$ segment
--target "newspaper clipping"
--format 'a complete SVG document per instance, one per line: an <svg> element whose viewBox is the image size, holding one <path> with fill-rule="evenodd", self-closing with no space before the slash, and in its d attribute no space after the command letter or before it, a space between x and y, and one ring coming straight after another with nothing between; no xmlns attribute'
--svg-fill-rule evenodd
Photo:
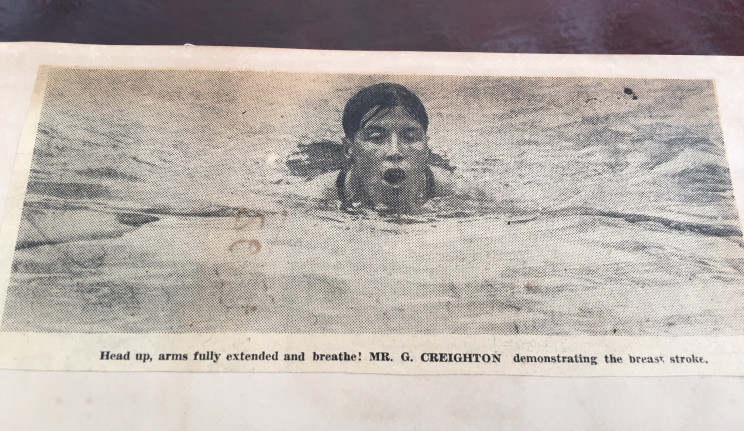
<svg viewBox="0 0 744 431"><path fill-rule="evenodd" d="M741 356L744 332L744 249L714 79L622 78L423 74L339 73L153 68L46 67L40 69L14 173L14 193L20 205L8 205L3 230L1 367L35 369L221 371L327 371L417 374L657 375L744 373Z"/></svg>

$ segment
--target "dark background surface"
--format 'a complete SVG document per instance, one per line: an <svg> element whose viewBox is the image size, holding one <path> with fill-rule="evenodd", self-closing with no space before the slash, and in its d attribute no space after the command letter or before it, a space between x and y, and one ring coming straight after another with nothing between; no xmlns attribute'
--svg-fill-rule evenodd
<svg viewBox="0 0 744 431"><path fill-rule="evenodd" d="M327 49L571 53L695 54L744 55L744 0L458 0L69 0L0 0L0 41L38 41L107 44L185 44Z"/></svg>

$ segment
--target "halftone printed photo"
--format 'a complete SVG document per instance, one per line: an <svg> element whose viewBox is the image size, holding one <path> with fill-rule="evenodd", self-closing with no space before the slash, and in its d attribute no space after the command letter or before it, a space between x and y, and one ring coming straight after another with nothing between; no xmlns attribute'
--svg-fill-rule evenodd
<svg viewBox="0 0 744 431"><path fill-rule="evenodd" d="M73 333L443 334L569 336L744 336L744 249L720 121L714 80L559 77L529 77L351 74L234 71L106 69L48 67L2 319L2 332Z"/></svg>

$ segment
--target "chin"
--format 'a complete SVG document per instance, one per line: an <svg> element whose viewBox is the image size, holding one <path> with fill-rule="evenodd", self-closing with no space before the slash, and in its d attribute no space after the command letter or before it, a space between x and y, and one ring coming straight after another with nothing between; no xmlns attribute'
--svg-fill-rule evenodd
<svg viewBox="0 0 744 431"><path fill-rule="evenodd" d="M422 205L423 189L427 186L423 167L413 166L405 162L401 164L386 163L380 164L365 172L361 170L356 173L360 181L358 185L364 189L370 206L374 209L379 209L401 213L407 213Z"/></svg>

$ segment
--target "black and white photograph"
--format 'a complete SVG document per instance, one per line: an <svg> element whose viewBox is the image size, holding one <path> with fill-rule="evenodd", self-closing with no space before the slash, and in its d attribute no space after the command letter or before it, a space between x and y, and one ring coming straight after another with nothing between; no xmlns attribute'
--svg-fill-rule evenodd
<svg viewBox="0 0 744 431"><path fill-rule="evenodd" d="M744 336L744 250L713 80L677 79L304 73L247 71L83 68L49 67L2 320L4 332L80 333L443 334L614 336Z"/></svg>

